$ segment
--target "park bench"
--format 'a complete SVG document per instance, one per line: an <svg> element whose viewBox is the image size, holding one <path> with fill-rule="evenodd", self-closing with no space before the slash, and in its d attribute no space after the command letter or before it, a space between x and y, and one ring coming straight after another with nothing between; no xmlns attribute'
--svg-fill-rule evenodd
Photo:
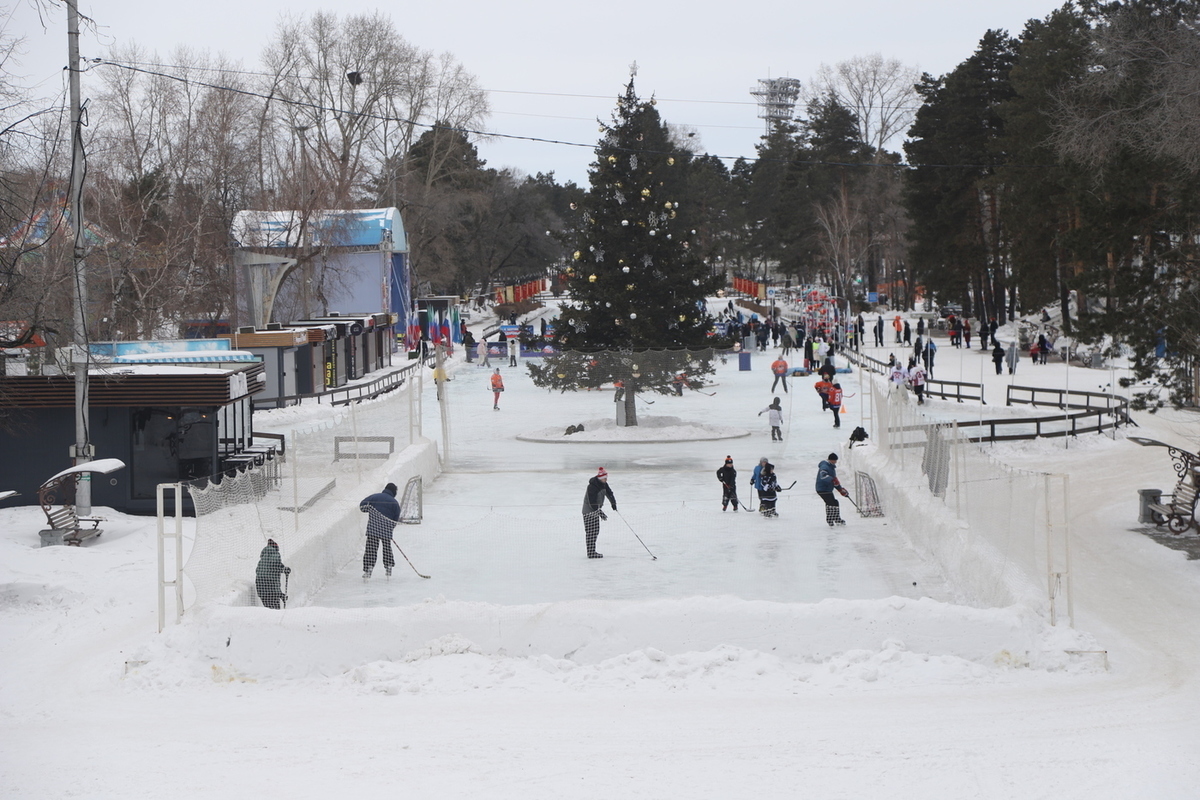
<svg viewBox="0 0 1200 800"><path fill-rule="evenodd" d="M1200 528L1196 515L1197 499L1200 486L1200 456L1155 440L1138 437L1128 437L1133 441L1144 446L1160 446L1168 448L1178 478L1172 493L1161 495L1157 502L1145 502L1144 508L1155 525L1166 525L1172 533L1182 534L1192 527Z"/></svg>
<svg viewBox="0 0 1200 800"><path fill-rule="evenodd" d="M39 503L45 513L50 527L40 532L42 546L59 545L80 546L85 540L101 535L100 523L106 521L104 517L78 515L75 503L75 499L78 482L84 473L108 474L126 466L121 460L111 458L93 461L65 470L53 476L42 484L38 492Z"/></svg>

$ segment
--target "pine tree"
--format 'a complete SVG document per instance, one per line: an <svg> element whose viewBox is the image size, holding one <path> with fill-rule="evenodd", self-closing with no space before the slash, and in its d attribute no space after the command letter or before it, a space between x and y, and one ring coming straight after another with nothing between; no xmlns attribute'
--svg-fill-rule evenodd
<svg viewBox="0 0 1200 800"><path fill-rule="evenodd" d="M691 157L672 142L652 99L644 102L636 94L632 76L617 104L611 125L605 125L589 174L590 190L579 211L577 246L567 271L570 300L562 309L553 338L561 353L529 368L536 385L563 390L589 388L618 380L624 385L625 425L636 425L634 396L637 391L672 392L681 381L689 388L699 388L702 376L712 373L711 355L713 322L704 302L720 285L693 245L697 235L685 192Z"/></svg>

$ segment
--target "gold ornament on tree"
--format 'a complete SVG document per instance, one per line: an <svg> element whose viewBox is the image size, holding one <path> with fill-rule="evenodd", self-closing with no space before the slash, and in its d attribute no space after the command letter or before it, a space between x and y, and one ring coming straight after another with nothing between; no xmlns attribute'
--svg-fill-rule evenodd
<svg viewBox="0 0 1200 800"><path fill-rule="evenodd" d="M596 282L597 278L598 277L594 274L590 274L588 278L588 282L592 283Z"/></svg>

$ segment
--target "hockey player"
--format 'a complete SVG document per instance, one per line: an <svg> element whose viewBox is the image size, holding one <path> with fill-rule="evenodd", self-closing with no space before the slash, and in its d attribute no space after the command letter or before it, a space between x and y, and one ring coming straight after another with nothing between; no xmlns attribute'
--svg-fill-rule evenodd
<svg viewBox="0 0 1200 800"><path fill-rule="evenodd" d="M785 393L788 391L787 384L788 362L781 356L774 361L771 365L771 369L774 376L771 391L775 391L776 385L781 382Z"/></svg>
<svg viewBox="0 0 1200 800"><path fill-rule="evenodd" d="M823 377L814 384L815 390L821 398L822 407L822 411L828 410L828 395L833 386L832 382Z"/></svg>
<svg viewBox="0 0 1200 800"><path fill-rule="evenodd" d="M281 606L281 601L286 602L287 598L280 585L280 575L290 575L291 569L282 563L277 543L272 539L268 539L267 544L260 553L260 559L256 568L256 591L264 607L278 610Z"/></svg>
<svg viewBox="0 0 1200 800"><path fill-rule="evenodd" d="M397 487L395 483L388 483L381 492L370 495L360 502L360 511L368 514L366 546L363 561L363 580L370 578L378 557L378 551L381 544L383 549L383 561L387 576L391 576L395 562L391 544L394 528L400 518L401 509L399 503L396 499Z"/></svg>
<svg viewBox="0 0 1200 800"><path fill-rule="evenodd" d="M498 403L500 395L505 389L503 380L499 368L496 368L493 374L490 378L490 384L494 397L494 410L498 410Z"/></svg>
<svg viewBox="0 0 1200 800"><path fill-rule="evenodd" d="M775 397L770 405L758 413L758 417L764 413L769 412L769 422L771 427L772 441L782 441L782 434L781 429L783 421L783 417L780 398Z"/></svg>
<svg viewBox="0 0 1200 800"><path fill-rule="evenodd" d="M843 397L843 391L839 383L834 383L829 391L827 398L828 405L834 416L834 428L840 428L840 415L842 407Z"/></svg>
<svg viewBox="0 0 1200 800"><path fill-rule="evenodd" d="M607 485L608 474L605 468L601 467L595 476L590 479L586 491L582 510L585 532L586 551L588 559L604 557L595 550L599 532L601 520L607 520L607 515L601 510L606 496L613 510L617 510L615 499L612 489Z"/></svg>
<svg viewBox="0 0 1200 800"><path fill-rule="evenodd" d="M731 456L727 456L722 467L715 472L722 485L722 510L725 511L731 501L735 512L739 511L739 503L736 490L736 473Z"/></svg>
<svg viewBox="0 0 1200 800"><path fill-rule="evenodd" d="M759 490L760 512L765 517L777 517L778 515L775 508L779 486L773 467L770 463L765 463L759 476L760 486Z"/></svg>
<svg viewBox="0 0 1200 800"><path fill-rule="evenodd" d="M927 379L924 367L919 363L914 360L910 362L909 373L909 384L912 388L918 399L918 405L923 405Z"/></svg>
<svg viewBox="0 0 1200 800"><path fill-rule="evenodd" d="M840 506L834 495L835 490L843 496L848 496L848 492L841 485L837 477L836 470L838 458L837 453L830 453L826 460L820 462L816 482L816 492L825 503L827 524L831 527L835 525L846 525L845 521L840 516Z"/></svg>

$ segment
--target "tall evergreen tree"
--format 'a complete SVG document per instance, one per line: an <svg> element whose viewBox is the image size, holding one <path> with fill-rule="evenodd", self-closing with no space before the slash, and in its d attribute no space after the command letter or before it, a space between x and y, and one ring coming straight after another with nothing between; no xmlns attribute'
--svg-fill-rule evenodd
<svg viewBox="0 0 1200 800"><path fill-rule="evenodd" d="M1002 31L987 31L974 54L942 79L924 75L916 90L923 100L904 148L913 167L909 174L905 203L913 223L909 261L915 272L914 278L939 297L962 301L964 309L981 317L997 315L1003 323L1006 270L1003 258L998 199L991 180L997 165L1004 162L1000 146L1003 124L997 108L1013 96L1009 76L1015 57L1015 41Z"/></svg>
<svg viewBox="0 0 1200 800"><path fill-rule="evenodd" d="M699 386L702 376L712 372L710 341L713 325L704 300L722 285L699 256L686 177L690 154L673 144L652 100L642 101L636 94L632 76L617 104L611 125L606 125L589 172L590 190L582 206L577 246L567 273L570 302L563 306L553 338L561 353L529 368L536 385L563 390L592 387L618 380L625 384L625 424L636 424L634 393L639 390L667 393L682 379L691 389Z"/></svg>

